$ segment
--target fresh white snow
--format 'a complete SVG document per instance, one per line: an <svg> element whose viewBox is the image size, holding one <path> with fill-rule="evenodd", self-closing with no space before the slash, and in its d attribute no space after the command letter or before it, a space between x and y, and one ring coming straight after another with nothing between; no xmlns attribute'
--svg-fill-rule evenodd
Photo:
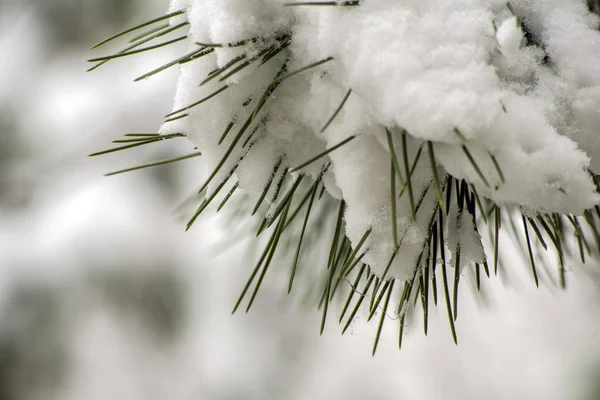
<svg viewBox="0 0 600 400"><path fill-rule="evenodd" d="M397 196L406 177L402 161L402 132L407 132L407 155L411 166L421 146L422 153L411 180L415 199L423 199L414 221L407 192L397 199L396 222L402 246L387 275L404 280L410 277L425 241L437 202L426 141L432 141L441 179L447 173L473 184L479 194L501 205L517 205L528 211L578 214L600 202L588 170L600 170L600 139L596 131L600 123L600 36L597 17L589 12L583 0L517 0L510 3L496 0L362 0L358 6L285 6L281 0L172 0L169 11L184 10L190 25L190 51L200 48L198 44L226 44L256 38L243 46L219 47L203 58L182 65L173 110L181 109L228 85L220 94L189 110L189 116L163 125L162 133L185 132L204 154L209 172L225 160L207 191L212 192L239 162L234 175L245 192L258 198L281 159L281 168L292 168L354 135L355 139L301 170L316 179L325 163L332 162L325 176L329 193L346 201L345 232L355 246L368 228L372 228L365 261L381 276L393 253L390 189L390 149L384 128L389 128L403 175L396 184ZM260 59L222 82L217 78L199 87L208 74L244 54L249 59L281 40L283 34L291 37L290 45L261 66ZM334 59L282 80L257 113L262 96L284 63L288 73L330 57ZM467 238L473 254L465 254L464 260L481 260L480 247L466 217L458 216L455 229ZM350 89L350 96L332 123L322 131ZM218 140L232 120L235 124L221 145ZM255 117L246 131L241 127L255 113ZM179 15L172 23L182 22Z"/></svg>

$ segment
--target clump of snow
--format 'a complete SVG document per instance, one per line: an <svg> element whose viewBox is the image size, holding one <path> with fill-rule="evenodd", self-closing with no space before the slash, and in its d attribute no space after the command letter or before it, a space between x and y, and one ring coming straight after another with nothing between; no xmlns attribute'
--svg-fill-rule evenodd
<svg viewBox="0 0 600 400"><path fill-rule="evenodd" d="M519 58L519 50L523 38L523 34L517 18L513 16L503 21L497 29L496 36L499 48L503 55L511 62Z"/></svg>
<svg viewBox="0 0 600 400"><path fill-rule="evenodd" d="M448 247L452 253L450 264L454 266L458 265L459 268L469 263L482 263L486 261L485 253L481 241L481 237L477 230L475 222L472 215L465 211L458 210L454 207L449 214L446 236L448 239L447 243Z"/></svg>
<svg viewBox="0 0 600 400"><path fill-rule="evenodd" d="M365 260L379 276L393 258L387 277L410 279L428 242L428 234L437 209L436 187L426 141L433 143L437 174L442 181L447 173L472 184L480 195L500 204L518 205L534 212L579 214L600 202L588 170L600 171L600 137L596 131L600 123L600 35L597 21L581 0L513 1L510 6L500 0L364 0L357 6L285 6L281 0L173 0L169 11L183 10L190 25L190 51L199 49L199 43L223 45L204 57L182 65L173 110L182 109L222 89L221 93L186 111L190 116L163 125L163 133L185 132L203 153L209 170L220 169L207 190L211 193L224 178L233 176L248 195L258 198L273 177L273 171L292 168L347 139L354 139L299 171L317 179L325 163L332 163L324 178L328 192L346 201L345 232L355 246L366 230L371 229ZM465 262L483 262L480 240L470 214L462 213L449 222L452 240L461 240ZM260 54L256 61L226 79L200 84L209 74L239 56L247 60ZM396 153L400 168L395 194L390 193L391 155ZM404 166L404 150L414 171L411 177L413 199L403 185L407 177ZM397 244L392 242L391 195L396 197ZM287 78L285 74L320 61L325 62ZM224 130L233 122L231 130L219 145ZM225 45L250 39L245 45L231 47ZM385 128L391 133L392 153ZM273 57L262 64L263 57L272 53ZM277 73L285 79L274 81Z"/></svg>

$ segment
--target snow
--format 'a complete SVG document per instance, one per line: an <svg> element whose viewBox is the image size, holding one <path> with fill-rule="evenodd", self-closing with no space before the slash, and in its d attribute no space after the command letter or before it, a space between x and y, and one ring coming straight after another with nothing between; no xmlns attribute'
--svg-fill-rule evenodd
<svg viewBox="0 0 600 400"><path fill-rule="evenodd" d="M459 268L469 262L478 263L482 263L486 261L486 257L481 242L481 237L476 228L475 222L470 214L466 212L460 212L455 208L451 210L448 218L449 220L446 236L449 239L447 244L452 253L452 258L449 265L456 266L456 259L460 251L460 261Z"/></svg>
<svg viewBox="0 0 600 400"><path fill-rule="evenodd" d="M519 49L523 40L523 32L517 18L513 16L503 21L496 31L496 38L500 49L502 53L508 60L513 61L517 60L519 56Z"/></svg>
<svg viewBox="0 0 600 400"><path fill-rule="evenodd" d="M438 206L426 141L432 141L440 178L447 173L473 184L479 194L499 204L515 205L534 212L579 214L600 202L588 170L600 170L600 140L596 130L600 123L600 35L597 20L581 0L511 1L483 0L365 0L355 7L285 6L278 0L172 0L169 11L184 10L190 25L190 51L199 48L197 43L226 44L253 38L261 39L236 47L216 47L214 53L182 65L173 110L179 110L205 97L227 84L227 89L199 106L188 109L190 116L164 125L161 132L185 132L204 154L209 171L222 165L209 187L209 193L236 167L240 188L253 197L259 197L280 159L284 168L292 168L352 136L356 138L300 171L316 178L327 161L333 164L324 178L328 192L346 201L345 230L354 246L370 227L366 260L380 276L393 253L390 189L390 151L384 128L389 128L402 167L402 132L407 132L407 154L411 165L420 146L424 150L411 179L415 198L423 200L414 220L408 194L397 199L397 224L401 245L388 276L405 280L412 275L419 255L427 240L428 226ZM256 62L221 82L217 78L199 87L206 75L244 53L247 60L274 45L287 46L286 38L291 36L291 43L266 63ZM258 113L257 105L283 64L290 72L330 57L334 59L281 81ZM332 123L321 132L350 89L352 93ZM479 241L465 228L464 235L475 255ZM222 145L217 143L229 122L236 122ZM407 172L402 169L402 176L396 184L397 197ZM244 123L255 113L256 117L244 131ZM458 226L471 226L460 218Z"/></svg>

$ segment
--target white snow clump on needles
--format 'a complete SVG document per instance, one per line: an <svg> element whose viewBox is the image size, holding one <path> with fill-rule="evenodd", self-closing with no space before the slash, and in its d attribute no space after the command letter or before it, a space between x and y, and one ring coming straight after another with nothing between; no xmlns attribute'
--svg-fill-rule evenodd
<svg viewBox="0 0 600 400"><path fill-rule="evenodd" d="M190 116L164 124L162 133L183 132L202 150L210 172L225 160L209 187L208 194L238 165L234 173L242 190L258 198L279 163L278 176L348 138L352 140L296 172L318 177L325 164L332 163L323 179L330 194L345 201L345 231L354 246L370 227L366 261L376 274L382 275L396 247L389 234L392 230L390 192L390 138L403 175L397 177L397 196L406 180L402 150L416 166L411 177L413 200L417 207L415 220L407 189L397 200L396 219L401 246L386 276L405 280L412 275L438 205L427 141L431 141L442 186L447 173L472 184L479 194L501 205L518 205L528 212L553 212L579 214L600 202L590 172L600 172L600 39L598 18L589 12L584 0L514 0L510 4L497 0L362 0L355 6L290 6L279 0L173 0L169 11L184 10L186 14L174 18L173 25L185 18L190 24L190 52L206 44L229 44L244 41L244 45L215 47L213 53L182 65L173 110L180 110L226 86L221 93L186 111ZM215 79L198 86L209 75L238 57L242 60L226 72L257 55L257 61L224 80ZM280 81L257 114L251 118L264 93L285 63L288 73L320 61L327 61ZM454 227L474 225L453 213ZM464 260L481 260L482 254L464 254ZM247 121L252 122L239 139L235 137ZM343 107L323 132L323 128L343 102ZM232 128L222 143L218 143L226 128ZM477 243L466 246L481 252ZM274 55L262 65L263 56ZM281 47L279 52L265 50Z"/></svg>

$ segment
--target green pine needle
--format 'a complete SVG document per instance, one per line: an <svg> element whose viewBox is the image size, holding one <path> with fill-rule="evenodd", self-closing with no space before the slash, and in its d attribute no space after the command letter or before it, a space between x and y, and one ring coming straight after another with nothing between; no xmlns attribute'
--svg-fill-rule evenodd
<svg viewBox="0 0 600 400"><path fill-rule="evenodd" d="M446 208L444 204L441 186L436 163L434 152L433 143L430 141L428 141L427 144L430 163L431 168L434 181L435 185L436 193L437 198L440 209L444 210Z"/></svg>
<svg viewBox="0 0 600 400"><path fill-rule="evenodd" d="M240 55L236 57L235 57L227 63L222 67L217 69L209 74L208 75L200 84L200 86L202 86L207 83L216 78L221 74L239 62L243 60L247 57L247 53L244 53Z"/></svg>
<svg viewBox="0 0 600 400"><path fill-rule="evenodd" d="M404 165L406 175L407 179L406 180L408 188L409 198L413 220L416 219L416 215L414 199L412 183L411 176L411 171L409 168L407 150L406 131L402 130L402 149Z"/></svg>
<svg viewBox="0 0 600 400"><path fill-rule="evenodd" d="M232 315L236 312L249 289L260 268L265 260L269 254L273 246L275 241L278 240L278 230L279 224L273 231L272 234L259 259L255 267L245 285L236 302L232 311Z"/></svg>
<svg viewBox="0 0 600 400"><path fill-rule="evenodd" d="M262 282L270 265L277 248L280 239L283 231L283 226L284 226L291 203L292 202L288 202L283 212L275 229L275 237L272 242L270 251L257 283L246 308L246 312L249 311L255 299L260 288Z"/></svg>
<svg viewBox="0 0 600 400"><path fill-rule="evenodd" d="M327 58L310 64L300 68L296 70L286 74L277 79L280 81L282 81L292 77L300 73L313 68L317 67L333 60L333 57L329 57Z"/></svg>
<svg viewBox="0 0 600 400"><path fill-rule="evenodd" d="M187 155L179 156L174 158L166 159L144 164L137 166L124 169L112 172L105 174L105 176L111 176L141 169L157 166L168 164L181 161L200 156L203 153L199 152L195 152Z"/></svg>
<svg viewBox="0 0 600 400"><path fill-rule="evenodd" d="M324 133L326 129L327 129L337 116L340 112L348 99L349 98L351 93L352 93L352 89L349 89L346 94L342 100L342 101L333 114L327 122L323 127L320 132Z"/></svg>
<svg viewBox="0 0 600 400"><path fill-rule="evenodd" d="M138 25L118 33L92 46L91 49L97 48L107 43L125 35L145 27L164 20L169 19L176 16L184 14L184 11L180 10L151 20Z"/></svg>
<svg viewBox="0 0 600 400"><path fill-rule="evenodd" d="M147 140L138 142L127 145L109 149L103 151L97 152L88 155L91 157L108 154L110 153L128 149L148 144L162 141L162 139L158 138L150 138Z"/></svg>
<svg viewBox="0 0 600 400"><path fill-rule="evenodd" d="M494 272L496 276L498 273L499 249L499 239L501 223L501 212L499 206L494 206L494 212L495 216L494 223L494 256L493 254L494 260Z"/></svg>
<svg viewBox="0 0 600 400"><path fill-rule="evenodd" d="M389 285L389 289L387 289L385 301L382 309L375 337L372 352L372 356L374 356L376 352L380 338L381 333L385 319L387 310L389 305L391 294L393 291L393 287L395 282L393 279Z"/></svg>
<svg viewBox="0 0 600 400"><path fill-rule="evenodd" d="M293 197L304 177L304 175L299 175L294 182L292 186L288 191L281 202L277 207L272 215L264 217L264 219L267 223L267 228L271 226L272 224L279 216L283 211L286 208L292 203Z"/></svg>
<svg viewBox="0 0 600 400"><path fill-rule="evenodd" d="M348 329L353 320L361 306L368 291L376 275L371 274L366 283L359 298L348 319L342 331L342 335Z"/></svg>
<svg viewBox="0 0 600 400"><path fill-rule="evenodd" d="M310 191L310 198L305 216L303 223L296 250L288 284L288 294L291 292L297 268L301 250L303 240L315 197L319 183L319 181L315 181Z"/></svg>
<svg viewBox="0 0 600 400"><path fill-rule="evenodd" d="M263 190L252 211L251 216L255 215L259 208L262 204L268 192L280 166L281 166L282 160L280 159L275 165L273 170Z"/></svg>
<svg viewBox="0 0 600 400"><path fill-rule="evenodd" d="M213 43L206 43L196 42L196 44L205 47L226 48L238 47L246 45L251 43L255 43L261 39L257 37L253 37L255 38L251 38L242 40L236 42L219 44Z"/></svg>
<svg viewBox="0 0 600 400"><path fill-rule="evenodd" d="M142 40L136 42L131 45L126 47L115 54L122 54L127 52L153 40L159 38L168 34L189 24L186 22L157 32L157 33L146 38ZM96 64L87 70L88 73L96 69L110 61L110 58L100 62Z"/></svg>
<svg viewBox="0 0 600 400"><path fill-rule="evenodd" d="M437 249L438 244L437 235L437 222L434 222L431 230L432 236L431 243L432 253L431 257L432 265L431 271L432 279L432 292L434 301L434 305L437 306L437 287L436 270L438 262L437 255ZM440 212L444 208L439 208Z"/></svg>
<svg viewBox="0 0 600 400"><path fill-rule="evenodd" d="M323 157L346 144L355 139L359 135L352 135L325 151L319 154L305 162L289 170L289 172L295 172L318 160Z"/></svg>
<svg viewBox="0 0 600 400"><path fill-rule="evenodd" d="M492 154L490 152L490 157L497 172L502 184L506 183L505 182L505 178L503 173L497 161L496 157Z"/></svg>
<svg viewBox="0 0 600 400"><path fill-rule="evenodd" d="M133 80L136 82L147 79L169 68L191 59L197 59L213 52L213 49L208 49L200 48L202 49L195 50L179 58L161 66Z"/></svg>
<svg viewBox="0 0 600 400"><path fill-rule="evenodd" d="M348 296L344 305L338 322L341 323L354 295L358 290L358 285L360 282L363 274L367 267L366 264L363 263L355 279L353 284L351 284L350 290Z"/></svg>
<svg viewBox="0 0 600 400"><path fill-rule="evenodd" d="M189 105L180 109L174 111L166 115L165 118L168 118L197 106L207 101L216 96L225 90L230 86L228 85L224 85L215 91L196 102Z"/></svg>
<svg viewBox="0 0 600 400"><path fill-rule="evenodd" d="M453 291L453 318L455 322L458 316L458 295L461 267L460 263L460 259L461 251L460 243L459 242L455 250L454 282Z"/></svg>
<svg viewBox="0 0 600 400"><path fill-rule="evenodd" d="M441 260L442 276L443 280L444 294L449 322L453 339L456 345L457 343L457 337L455 328L451 302L450 298L447 273L445 251L444 229L443 216L443 211L440 209L438 212L439 219L438 223L439 233L439 245ZM453 187L450 183L447 187Z"/></svg>
<svg viewBox="0 0 600 400"><path fill-rule="evenodd" d="M220 145L225 139L233 127L235 123L235 119L229 123L226 127L223 133L219 139L218 144Z"/></svg>
<svg viewBox="0 0 600 400"><path fill-rule="evenodd" d="M527 225L527 221L526 217L522 214L522 220L527 246L533 276L536 287L539 287L539 283L538 276L535 264L535 258L533 253L529 234Z"/></svg>
<svg viewBox="0 0 600 400"><path fill-rule="evenodd" d="M226 204L235 191L237 190L239 186L239 182L236 182L222 201L217 208L217 212L219 212Z"/></svg>
<svg viewBox="0 0 600 400"><path fill-rule="evenodd" d="M143 39L153 34L163 30L169 28L170 24L166 23L153 28L142 33L136 36L129 40L129 43L134 43Z"/></svg>
<svg viewBox="0 0 600 400"><path fill-rule="evenodd" d="M158 44L149 46L139 49L129 51L119 52L111 55L98 57L93 58L88 60L88 62L100 62L107 61L113 59L120 58L149 51L164 47L178 42L188 38L187 34L170 40Z"/></svg>
<svg viewBox="0 0 600 400"><path fill-rule="evenodd" d="M189 116L189 113L185 113L171 118L167 118L163 121L166 123L172 122L178 120L185 118Z"/></svg>
<svg viewBox="0 0 600 400"><path fill-rule="evenodd" d="M348 257L347 261L346 262L342 267L340 271L340 275L342 276L346 276L346 272L348 268L354 260L354 259L358 253L362 248L362 247L373 230L370 228L365 231L365 232L362 236L357 245L352 251Z"/></svg>
<svg viewBox="0 0 600 400"><path fill-rule="evenodd" d="M344 1L340 2L336 1L314 2L287 2L283 4L285 7L302 6L356 6L360 5L360 1L356 0L350 0L348 1Z"/></svg>
<svg viewBox="0 0 600 400"><path fill-rule="evenodd" d="M367 318L367 322L371 320L375 314L377 309L383 298L383 297L387 292L390 288L390 284L394 282L394 279L389 279L391 280L386 280L385 283L379 293L377 297L373 296L371 298L376 300L372 300L372 304L370 306L370 311Z"/></svg>

